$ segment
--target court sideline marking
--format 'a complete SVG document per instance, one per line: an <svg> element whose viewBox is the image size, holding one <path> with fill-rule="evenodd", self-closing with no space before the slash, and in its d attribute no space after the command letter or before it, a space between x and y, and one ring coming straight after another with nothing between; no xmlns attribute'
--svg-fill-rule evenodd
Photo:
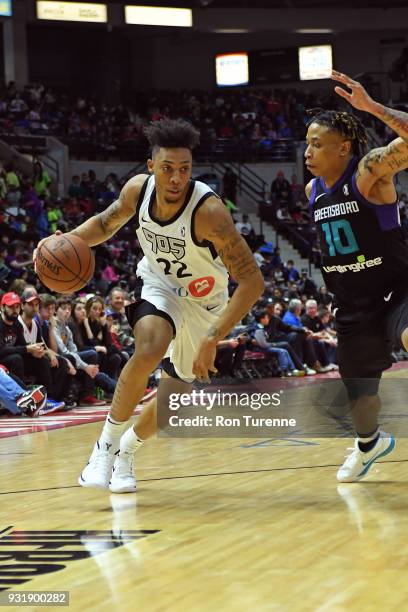
<svg viewBox="0 0 408 612"><path fill-rule="evenodd" d="M285 467L281 467L266 469L238 471L234 472L226 472L185 475L161 477L157 478L140 479L136 482L149 482L180 479L201 478L216 476L231 476L243 474L272 473L272 472L292 470L315 469L336 468L339 464L328 464L326 465L307 466ZM53 490L60 490L74 488L80 488L80 485L67 485L67 486L43 488L44 489L37 489L13 491L0 492L0 496L23 493L48 491ZM399 460L378 461L377 464L398 463L408 462L408 459L403 459Z"/></svg>

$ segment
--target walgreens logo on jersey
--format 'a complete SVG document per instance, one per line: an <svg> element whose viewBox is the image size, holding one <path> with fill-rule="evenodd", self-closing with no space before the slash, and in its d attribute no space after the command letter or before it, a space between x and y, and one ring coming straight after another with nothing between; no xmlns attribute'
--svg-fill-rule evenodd
<svg viewBox="0 0 408 612"><path fill-rule="evenodd" d="M323 271L327 273L334 272L344 273L349 271L354 272L359 272L368 268L375 267L381 265L383 258L381 257L377 257L373 259L366 260L365 255L358 255L357 258L357 262L349 264L329 266L323 266Z"/></svg>

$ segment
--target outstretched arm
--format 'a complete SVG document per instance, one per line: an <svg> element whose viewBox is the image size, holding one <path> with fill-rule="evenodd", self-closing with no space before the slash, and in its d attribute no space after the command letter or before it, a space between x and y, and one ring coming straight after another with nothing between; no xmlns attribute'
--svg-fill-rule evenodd
<svg viewBox="0 0 408 612"><path fill-rule="evenodd" d="M143 184L148 176L144 175L137 175L128 181L123 188L118 199L111 204L107 209L87 220L71 232L81 238L90 246L94 246L104 242L114 235L117 231L129 221L135 213L137 201Z"/></svg>
<svg viewBox="0 0 408 612"><path fill-rule="evenodd" d="M132 218L136 211L137 202L143 185L148 175L137 175L128 181L123 188L120 194L119 199L115 201L105 210L87 220L70 233L78 236L84 240L90 247L100 244L106 241L111 237ZM48 235L39 242L33 252L33 257L34 267L36 270L36 259L38 250L48 238ZM56 233L58 235L62 233L59 229Z"/></svg>
<svg viewBox="0 0 408 612"><path fill-rule="evenodd" d="M374 149L364 156L360 162L358 170L360 176L366 175L371 178L373 183L380 178L391 178L400 171L408 168L408 113L386 107L372 99L362 85L344 74L333 70L331 78L346 86L350 91L346 90L339 86L335 86L336 93L345 99L355 108L369 113L382 121L400 136L386 146Z"/></svg>

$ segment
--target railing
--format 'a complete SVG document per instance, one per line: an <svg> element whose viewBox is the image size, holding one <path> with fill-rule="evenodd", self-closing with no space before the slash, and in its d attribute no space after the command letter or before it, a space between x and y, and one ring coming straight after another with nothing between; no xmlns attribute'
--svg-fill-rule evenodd
<svg viewBox="0 0 408 612"><path fill-rule="evenodd" d="M230 163L267 162L292 162L296 160L296 149L294 140L279 139L272 142L266 147L261 147L259 143L248 140L241 140L234 138L218 138L212 143L204 142L194 150L194 159L200 163L207 163L226 162ZM101 160L114 159L124 161L145 161L149 155L149 149L144 139L130 140L123 142L117 141L100 143L82 138L60 137L61 140L69 146L70 156L78 159Z"/></svg>
<svg viewBox="0 0 408 612"><path fill-rule="evenodd" d="M32 163L26 156L21 153L14 147L0 138L0 157L4 164L4 162L13 160L17 168L25 174L31 175L32 171Z"/></svg>
<svg viewBox="0 0 408 612"><path fill-rule="evenodd" d="M312 225L299 225L293 226L290 224L277 220L276 225L276 231L281 233L286 236L295 249L299 252L302 257L308 260L308 266L309 276L311 273L311 267L312 263L317 264L316 256L319 254L313 247L313 241L309 240L315 238L315 234L310 231ZM309 233L308 238L303 234Z"/></svg>
<svg viewBox="0 0 408 612"><path fill-rule="evenodd" d="M52 176L58 185L60 181L60 172L59 165L54 158L47 154L43 154L39 160L46 168Z"/></svg>
<svg viewBox="0 0 408 612"><path fill-rule="evenodd" d="M240 163L260 162L264 161L271 162L292 162L296 160L296 151L295 142L290 139L278 139L274 141L268 141L268 145L261 146L262 141L254 141L246 139L226 138L219 138L213 143L204 143L195 150L195 159L198 161L217 162Z"/></svg>
<svg viewBox="0 0 408 612"><path fill-rule="evenodd" d="M27 135L23 135L11 133L2 134L2 140L8 145L17 151L21 154L31 156L33 164L36 160L40 161L50 174L53 181L51 188L53 193L57 195L58 187L60 180L60 168L58 162L51 156L47 153L48 149L47 137L43 136Z"/></svg>
<svg viewBox="0 0 408 612"><path fill-rule="evenodd" d="M267 183L255 172L251 168L244 164L235 163L219 162L210 166L220 173L220 169L225 172L229 167L233 170L237 177L237 185L240 192L252 198L257 202L260 200L264 200L267 192Z"/></svg>
<svg viewBox="0 0 408 612"><path fill-rule="evenodd" d="M129 170L125 175L120 178L121 182L124 183L128 181L129 179L138 174L146 174L147 172L146 162L140 162Z"/></svg>
<svg viewBox="0 0 408 612"><path fill-rule="evenodd" d="M273 205L262 204L260 207L260 214L262 219L273 226L276 231L276 246L279 246L279 234L287 239L300 254L304 258L308 260L309 273L311 273L311 267L312 263L319 266L320 251L315 247L316 237L315 226L311 223L298 225L285 222L276 218L275 209Z"/></svg>
<svg viewBox="0 0 408 612"><path fill-rule="evenodd" d="M47 138L43 136L23 135L11 133L3 133L1 137L4 142L13 147L19 152L32 155L34 157L45 154L47 150Z"/></svg>
<svg viewBox="0 0 408 612"><path fill-rule="evenodd" d="M257 174L250 168L244 164L219 162L211 164L211 169L217 173L221 179L227 168L231 168L237 177L237 188L241 194L244 194L252 203L258 214L259 220L259 233L263 234L262 222L262 218L260 214L260 205L264 202L267 190L267 183Z"/></svg>

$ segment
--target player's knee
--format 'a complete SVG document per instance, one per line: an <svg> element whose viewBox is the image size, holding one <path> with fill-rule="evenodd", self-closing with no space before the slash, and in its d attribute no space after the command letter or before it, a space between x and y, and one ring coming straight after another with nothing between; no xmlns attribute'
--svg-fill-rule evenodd
<svg viewBox="0 0 408 612"><path fill-rule="evenodd" d="M135 353L131 359L141 365L147 369L151 370L157 366L162 359L167 349L166 346L159 343L157 344L151 342L145 341L147 342L139 342L136 347Z"/></svg>

